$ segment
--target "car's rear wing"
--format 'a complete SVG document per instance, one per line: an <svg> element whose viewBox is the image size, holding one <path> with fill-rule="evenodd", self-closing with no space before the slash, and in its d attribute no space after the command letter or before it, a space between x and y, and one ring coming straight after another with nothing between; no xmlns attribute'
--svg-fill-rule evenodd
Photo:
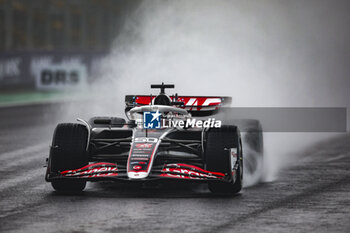
<svg viewBox="0 0 350 233"><path fill-rule="evenodd" d="M194 116L201 116L210 115L215 113L223 106L229 106L232 101L232 97L214 96L169 96L172 101L177 103L181 102L184 104L176 104L181 108L185 109L189 112ZM153 103L153 101L156 96L146 95L126 95L125 97L126 111L133 107L140 106L148 105Z"/></svg>

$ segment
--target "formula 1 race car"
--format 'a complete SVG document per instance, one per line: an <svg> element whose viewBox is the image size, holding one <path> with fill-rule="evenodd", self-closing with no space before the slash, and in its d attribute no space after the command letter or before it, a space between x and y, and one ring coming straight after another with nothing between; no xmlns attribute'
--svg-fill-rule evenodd
<svg viewBox="0 0 350 233"><path fill-rule="evenodd" d="M151 85L151 88L159 88L160 92L157 96L147 95L126 95L125 100L125 111L128 121L122 118L114 117L93 117L88 122L78 118L79 123L66 123L58 124L54 133L47 166L46 181L50 182L55 190L61 192L78 192L84 189L87 181L93 181L120 180L145 182L153 180L184 180L194 182L207 182L210 190L214 193L233 195L242 189L243 175L243 155L241 134L239 128L235 125L227 125L213 118L203 120L197 119L216 114L223 106L231 104L231 97L207 96L180 96L176 94L171 96L165 94L165 88L174 88L174 85L162 85Z"/></svg>

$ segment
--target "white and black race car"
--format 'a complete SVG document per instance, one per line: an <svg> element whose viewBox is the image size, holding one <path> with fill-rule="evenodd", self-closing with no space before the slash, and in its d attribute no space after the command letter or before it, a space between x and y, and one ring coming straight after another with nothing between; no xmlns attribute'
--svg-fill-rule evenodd
<svg viewBox="0 0 350 233"><path fill-rule="evenodd" d="M165 94L165 88L174 88L174 85L162 85L151 85L151 88L160 88L160 94L156 96L148 95L127 95L125 99L126 106L125 111L128 121L122 118L114 117L93 117L88 122L78 118L79 123L66 123L58 124L54 133L47 166L46 181L50 182L56 191L65 192L75 192L84 190L87 181L100 181L111 180L115 181L126 180L132 182L146 182L152 180L184 180L194 182L206 182L213 193L233 195L242 189L243 175L243 154L241 134L239 129L235 124L228 125L213 118L205 119L204 116L211 116L219 111L221 107L231 103L231 97L207 96L180 96L176 94L171 96ZM260 144L262 139L258 138Z"/></svg>

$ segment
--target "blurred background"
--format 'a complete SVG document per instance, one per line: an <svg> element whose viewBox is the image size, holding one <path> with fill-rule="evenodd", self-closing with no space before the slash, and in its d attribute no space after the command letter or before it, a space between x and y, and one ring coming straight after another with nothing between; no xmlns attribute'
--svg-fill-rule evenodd
<svg viewBox="0 0 350 233"><path fill-rule="evenodd" d="M18 92L38 90L55 90L76 85L80 85L88 81L91 72L97 59L107 54L124 21L125 16L129 14L130 10L138 5L140 1L104 0L37 0L33 1L21 0L0 0L0 92ZM71 64L71 70L61 66L65 61Z"/></svg>

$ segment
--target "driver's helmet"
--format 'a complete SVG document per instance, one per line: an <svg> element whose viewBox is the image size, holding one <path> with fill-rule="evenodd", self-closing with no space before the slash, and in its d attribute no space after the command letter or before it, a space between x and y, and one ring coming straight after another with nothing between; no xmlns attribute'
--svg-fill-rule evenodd
<svg viewBox="0 0 350 233"><path fill-rule="evenodd" d="M159 95L155 97L154 101L154 105L165 105L170 106L171 104L171 100L168 96L163 94L159 94Z"/></svg>

